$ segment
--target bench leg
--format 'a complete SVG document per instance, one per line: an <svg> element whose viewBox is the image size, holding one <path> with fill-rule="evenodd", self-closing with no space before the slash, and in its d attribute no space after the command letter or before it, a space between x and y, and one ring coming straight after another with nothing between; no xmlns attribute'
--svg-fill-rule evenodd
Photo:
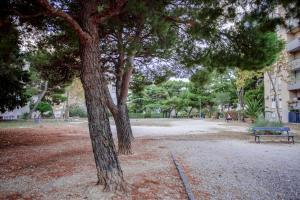
<svg viewBox="0 0 300 200"><path fill-rule="evenodd" d="M291 141L294 145L294 136L288 136L288 142L290 142L290 137L292 141Z"/></svg>

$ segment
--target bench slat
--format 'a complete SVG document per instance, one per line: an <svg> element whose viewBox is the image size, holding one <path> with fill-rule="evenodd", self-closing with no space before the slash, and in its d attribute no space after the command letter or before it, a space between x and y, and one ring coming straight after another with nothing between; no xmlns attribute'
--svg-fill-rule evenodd
<svg viewBox="0 0 300 200"><path fill-rule="evenodd" d="M290 128L288 127L255 127L251 129L254 131L290 131Z"/></svg>
<svg viewBox="0 0 300 200"><path fill-rule="evenodd" d="M257 136L270 137L293 137L293 135L255 135Z"/></svg>

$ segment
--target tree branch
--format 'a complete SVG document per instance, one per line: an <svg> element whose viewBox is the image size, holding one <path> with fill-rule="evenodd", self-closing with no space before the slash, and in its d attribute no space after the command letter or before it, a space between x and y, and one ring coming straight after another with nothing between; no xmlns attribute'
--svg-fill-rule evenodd
<svg viewBox="0 0 300 200"><path fill-rule="evenodd" d="M111 4L109 8L105 9L100 13L94 16L94 22L99 24L103 22L111 17L115 16L119 14L122 8L127 2L127 0L119 0L112 4Z"/></svg>
<svg viewBox="0 0 300 200"><path fill-rule="evenodd" d="M115 115L118 111L117 107L113 101L110 93L108 89L107 85L104 86L104 91L106 95L105 96L106 104L108 108L112 114L113 115Z"/></svg>
<svg viewBox="0 0 300 200"><path fill-rule="evenodd" d="M123 103L125 102L128 95L129 85L130 79L132 74L133 68L133 56L131 56L127 59L129 60L128 63L129 61L129 66L126 72L123 74L122 81L121 96L120 94L121 101L119 101Z"/></svg>
<svg viewBox="0 0 300 200"><path fill-rule="evenodd" d="M56 9L52 6L50 4L48 1L49 0L39 0L37 1L50 15L61 18L62 19L67 22L70 26L76 33L79 36L80 40L86 40L90 38L89 34L87 32L83 31L81 27L74 18L73 18L68 14L60 10Z"/></svg>

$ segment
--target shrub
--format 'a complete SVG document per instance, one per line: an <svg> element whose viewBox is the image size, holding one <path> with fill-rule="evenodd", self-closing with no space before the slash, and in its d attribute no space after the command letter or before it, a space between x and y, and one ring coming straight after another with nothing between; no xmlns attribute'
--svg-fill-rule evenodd
<svg viewBox="0 0 300 200"><path fill-rule="evenodd" d="M148 112L144 114L144 118L151 118L151 114L152 113Z"/></svg>
<svg viewBox="0 0 300 200"><path fill-rule="evenodd" d="M245 115L250 118L251 118L252 122L254 122L257 118L263 111L263 105L262 100L260 100L247 98L245 99L246 101L246 106Z"/></svg>
<svg viewBox="0 0 300 200"><path fill-rule="evenodd" d="M133 119L137 119L144 118L144 114L142 113L129 113L129 117Z"/></svg>
<svg viewBox="0 0 300 200"><path fill-rule="evenodd" d="M36 110L40 111L43 116L48 117L52 116L53 114L53 112L51 104L47 102L42 101L42 102L39 103Z"/></svg>
<svg viewBox="0 0 300 200"><path fill-rule="evenodd" d="M218 119L222 116L219 115L222 115L218 112L213 112L212 114L212 118Z"/></svg>
<svg viewBox="0 0 300 200"><path fill-rule="evenodd" d="M272 121L266 120L261 114L252 125L251 128L252 131L252 128L257 127L282 127L283 125L284 124L279 121ZM274 134L278 134L278 132L267 131L269 132L265 132L263 133Z"/></svg>
<svg viewBox="0 0 300 200"><path fill-rule="evenodd" d="M83 118L87 117L87 112L85 108L81 106L74 104L76 105L71 105L69 111L69 116L72 117L83 117Z"/></svg>
<svg viewBox="0 0 300 200"><path fill-rule="evenodd" d="M181 111L179 112L178 113L178 117L182 117L181 118L189 116L187 115L189 114L185 111ZM191 114L192 116L192 113Z"/></svg>

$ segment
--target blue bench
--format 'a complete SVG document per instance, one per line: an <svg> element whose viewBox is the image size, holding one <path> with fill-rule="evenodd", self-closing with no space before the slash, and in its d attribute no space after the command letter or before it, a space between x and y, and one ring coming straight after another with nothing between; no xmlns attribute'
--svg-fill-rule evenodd
<svg viewBox="0 0 300 200"><path fill-rule="evenodd" d="M288 142L290 142L290 138L292 142L294 145L294 135L290 132L290 128L288 127L255 127L253 128L252 129L255 138L255 142L261 143L260 142L260 138L263 137L286 137L288 138ZM272 135L261 134L256 133L259 131L269 131L276 132L280 133L277 135L271 134Z"/></svg>

